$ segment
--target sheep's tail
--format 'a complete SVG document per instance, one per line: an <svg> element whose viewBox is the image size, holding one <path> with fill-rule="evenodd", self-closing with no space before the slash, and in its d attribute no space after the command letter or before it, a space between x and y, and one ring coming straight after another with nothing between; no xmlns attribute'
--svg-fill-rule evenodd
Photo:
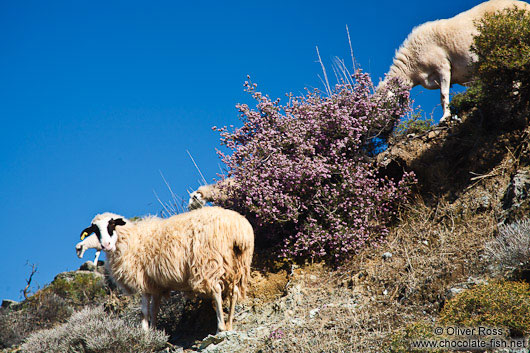
<svg viewBox="0 0 530 353"><path fill-rule="evenodd" d="M235 270L235 280L233 284L237 285L242 300L246 297L247 288L250 277L250 271L253 253L254 251L254 233L252 227L249 222L245 219L235 237L233 245Z"/></svg>

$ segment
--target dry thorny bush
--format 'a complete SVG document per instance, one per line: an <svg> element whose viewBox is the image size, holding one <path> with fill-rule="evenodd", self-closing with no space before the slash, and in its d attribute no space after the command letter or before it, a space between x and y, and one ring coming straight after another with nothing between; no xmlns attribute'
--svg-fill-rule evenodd
<svg viewBox="0 0 530 353"><path fill-rule="evenodd" d="M283 329L266 342L269 351L288 351L294 347L302 347L308 352L334 351L369 352L382 352L395 332L407 324L419 321L433 322L443 304L446 290L451 286L481 272L484 262L481 256L486 238L490 240L497 224L492 212L472 213L463 217L456 214L453 205L442 201L435 208L428 207L421 200L417 200L403 212L400 221L391 231L387 244L376 250L362 252L355 257L352 262L332 277L322 275L314 285L306 281L303 305L295 308L294 317L308 317L312 311L314 316L310 324L277 326ZM383 260L381 254L391 251L392 257Z"/></svg>
<svg viewBox="0 0 530 353"><path fill-rule="evenodd" d="M418 303L431 311L437 311L443 303L445 291L450 284L463 280L480 272L484 265L481 256L486 238L490 240L495 231L497 222L492 212L477 213L473 212L461 214L457 206L441 200L433 209L427 205L419 198L401 214L399 224L392 230L387 243L377 251L365 252L359 255L360 260L352 264L352 285L362 283L369 287L373 295L382 295L390 301L394 300L404 304ZM384 260L381 255L389 251L393 256Z"/></svg>
<svg viewBox="0 0 530 353"><path fill-rule="evenodd" d="M498 268L510 270L527 267L530 256L530 220L526 219L527 220L520 220L508 225L501 225L499 231L499 235L494 239L486 244L486 252L490 258L496 262L498 266Z"/></svg>

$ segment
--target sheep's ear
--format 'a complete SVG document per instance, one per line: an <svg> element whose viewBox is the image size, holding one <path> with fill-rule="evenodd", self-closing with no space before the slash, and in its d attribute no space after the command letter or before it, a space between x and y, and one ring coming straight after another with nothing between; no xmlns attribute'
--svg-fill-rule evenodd
<svg viewBox="0 0 530 353"><path fill-rule="evenodd" d="M117 218L119 219L115 219L114 222L114 223L116 226L120 225L124 225L127 223L122 219L124 218Z"/></svg>
<svg viewBox="0 0 530 353"><path fill-rule="evenodd" d="M91 226L87 228L82 231L80 236L81 240L84 240L86 237L95 232L95 225L91 225Z"/></svg>
<svg viewBox="0 0 530 353"><path fill-rule="evenodd" d="M107 230L109 235L112 236L114 231L116 227L117 226L126 224L125 222L122 218L114 219L111 218L108 222Z"/></svg>

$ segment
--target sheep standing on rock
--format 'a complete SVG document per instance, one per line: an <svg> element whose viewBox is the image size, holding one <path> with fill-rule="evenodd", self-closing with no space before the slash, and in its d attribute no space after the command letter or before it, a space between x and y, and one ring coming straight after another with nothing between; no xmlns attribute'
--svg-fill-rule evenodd
<svg viewBox="0 0 530 353"><path fill-rule="evenodd" d="M451 118L449 106L449 93L450 85L454 83L465 84L471 79L471 64L477 59L475 54L470 49L473 42L473 37L479 33L474 23L483 18L485 14L495 12L507 8L514 7L530 10L530 5L524 1L502 0L490 0L448 19L443 19L425 23L413 29L396 53L393 63L383 82L379 85L378 89L385 85L390 78L397 77L411 88L420 85L428 89L440 89L440 97L443 110L443 116L439 123L443 123Z"/></svg>
<svg viewBox="0 0 530 353"><path fill-rule="evenodd" d="M98 260L102 247L96 235L91 235L87 237L84 233L81 236L81 242L77 243L75 247L78 258L83 258L84 252L88 249L96 249L94 264L97 268L98 264Z"/></svg>
<svg viewBox="0 0 530 353"><path fill-rule="evenodd" d="M146 330L149 326L149 317L151 327L155 327L161 296L167 296L173 290L200 295L212 299L217 316L218 331L231 330L235 306L238 297L245 298L254 246L254 234L250 223L237 212L216 207L207 207L166 218L149 217L135 222L126 220L121 216L109 212L95 216L90 227L82 232L95 233L107 254L106 266L115 281L128 295L139 291L142 295L142 327ZM223 293L230 297L230 309L227 325L223 318L222 300Z"/></svg>

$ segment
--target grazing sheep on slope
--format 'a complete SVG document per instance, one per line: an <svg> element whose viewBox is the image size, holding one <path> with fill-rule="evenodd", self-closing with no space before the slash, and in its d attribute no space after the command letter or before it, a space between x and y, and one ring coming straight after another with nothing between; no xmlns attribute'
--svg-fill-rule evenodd
<svg viewBox="0 0 530 353"><path fill-rule="evenodd" d="M378 89L386 84L390 78L397 77L411 88L420 85L428 89L440 89L440 97L443 110L443 116L439 123L443 123L450 119L449 94L450 85L454 83L465 84L471 79L471 65L476 59L476 55L469 50L473 42L473 38L478 32L474 22L483 18L485 14L499 11L506 8L513 7L530 10L530 5L524 1L502 0L490 0L448 19L443 19L425 23L413 29L396 53L393 63L383 82L379 85Z"/></svg>
<svg viewBox="0 0 530 353"><path fill-rule="evenodd" d="M222 200L226 199L226 193L221 189L223 186L227 186L233 183L233 178L226 178L220 182L201 186L195 191L190 194L188 205L188 209L192 210L203 207L205 206L207 202L212 202L216 200Z"/></svg>
<svg viewBox="0 0 530 353"><path fill-rule="evenodd" d="M98 214L92 221L92 225L83 231L89 233L95 232L107 254L106 265L116 283L128 293L140 292L142 296L143 327L147 329L151 318L151 327L155 326L161 297L169 295L170 291L174 290L201 295L212 299L217 316L218 331L231 330L235 306L238 296L245 297L254 247L254 234L250 223L237 212L216 207L207 207L163 219L155 217L146 218L135 222L127 221L121 216L110 213ZM230 298L230 310L227 325L224 321L222 305L223 292Z"/></svg>
<svg viewBox="0 0 530 353"><path fill-rule="evenodd" d="M96 235L95 234L87 237L83 233L81 236L81 242L77 243L75 247L76 249L76 253L79 258L83 258L84 252L88 249L96 249L94 264L97 268L98 264L98 260L102 247Z"/></svg>

